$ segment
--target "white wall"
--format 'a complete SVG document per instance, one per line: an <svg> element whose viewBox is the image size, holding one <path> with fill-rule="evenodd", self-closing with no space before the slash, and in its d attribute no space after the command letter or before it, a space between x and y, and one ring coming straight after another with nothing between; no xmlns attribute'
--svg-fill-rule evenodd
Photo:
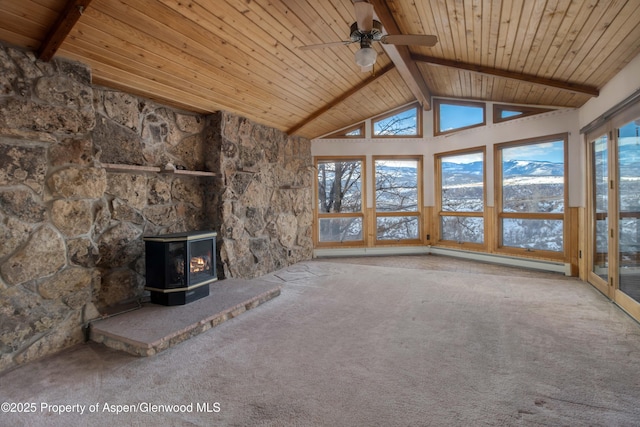
<svg viewBox="0 0 640 427"><path fill-rule="evenodd" d="M372 170L371 155L424 155L424 205L435 206L434 163L434 154L468 148L486 146L486 171L487 205L494 206L493 151L494 144L567 132L569 133L569 206L584 206L584 149L579 132L578 110L572 109L564 109L498 124L492 124L444 136L433 137L433 111L424 111L424 138L373 139L317 139L312 141L312 156L367 155L367 172ZM368 173L367 193L367 205L372 208L374 199L371 178L372 173ZM492 123L492 104L487 102L487 123Z"/></svg>

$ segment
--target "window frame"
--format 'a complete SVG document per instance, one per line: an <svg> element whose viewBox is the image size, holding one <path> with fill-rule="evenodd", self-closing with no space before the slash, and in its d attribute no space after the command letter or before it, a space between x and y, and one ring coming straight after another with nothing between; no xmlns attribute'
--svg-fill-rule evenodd
<svg viewBox="0 0 640 427"><path fill-rule="evenodd" d="M569 134L565 132L557 134L525 139L501 143L494 145L494 173L495 207L496 211L494 227L496 231L496 251L512 255L525 256L532 256L556 260L567 260L571 244L569 240L570 232L569 227L570 209L568 203L569 192L568 155L568 148ZM563 213L530 212L503 212L503 180L502 149L509 148L554 142L562 140L564 146L563 185ZM503 246L503 219L548 220L561 220L563 224L563 251L552 251L540 249L521 248L513 246Z"/></svg>
<svg viewBox="0 0 640 427"><path fill-rule="evenodd" d="M487 119L486 121L487 111L486 104L485 102L453 100L436 98L433 100L434 128L434 136L439 136L483 126L486 126ZM483 114L483 119L481 123L466 126L444 131L440 131L441 114L440 110L442 105L452 105L476 107L482 108Z"/></svg>
<svg viewBox="0 0 640 427"><path fill-rule="evenodd" d="M435 159L434 166L435 164L436 206L436 223L434 227L437 245L452 247L485 251L488 247L488 229L487 206L487 175L486 146L479 146L466 149L457 150L438 153L434 155ZM482 154L483 168L483 209L481 212L465 211L443 211L442 182L442 163L443 158L461 155L472 154ZM469 218L483 218L483 243L448 240L442 239L442 218L451 216Z"/></svg>
<svg viewBox="0 0 640 427"><path fill-rule="evenodd" d="M341 130L333 133L327 136L320 138L323 139L362 139L366 138L365 129L365 121ZM360 135L346 135L349 133L356 130L360 130Z"/></svg>
<svg viewBox="0 0 640 427"><path fill-rule="evenodd" d="M420 104L416 102L402 107L397 108L378 116L373 117L371 120L371 138L373 139L377 138L381 139L398 138L422 138L423 134L423 126L422 113ZM376 135L375 128L376 123L402 113L415 108L416 114L416 135Z"/></svg>
<svg viewBox="0 0 640 427"><path fill-rule="evenodd" d="M535 115L550 112L555 110L547 108L524 106L511 105L503 104L493 104L493 123L501 123L505 122ZM520 111L523 113L516 116L504 118L500 117L503 111Z"/></svg>
<svg viewBox="0 0 640 427"><path fill-rule="evenodd" d="M423 243L422 235L424 235L423 212L423 155L372 155L373 183L373 195L374 199L372 219L373 223L371 227L373 231L373 241L376 246L401 245L414 245ZM376 161L386 161L384 160L393 161L405 160L417 162L416 180L417 204L416 211L377 211L376 189L377 175ZM415 217L418 222L418 235L416 239L378 239L377 226L377 221L379 217Z"/></svg>
<svg viewBox="0 0 640 427"><path fill-rule="evenodd" d="M366 171L366 156L315 156L314 161L315 178L314 181L314 202L313 207L315 223L313 230L313 238L316 247L360 247L365 246L367 238L367 228L365 215L366 207L367 178ZM319 193L319 185L318 180L319 164L323 162L351 162L353 161L359 161L361 166L361 175L360 179L361 185L361 199L359 212L320 212L318 201ZM362 240L330 241L320 241L320 227L322 219L330 219L332 218L360 218L362 225L361 236Z"/></svg>

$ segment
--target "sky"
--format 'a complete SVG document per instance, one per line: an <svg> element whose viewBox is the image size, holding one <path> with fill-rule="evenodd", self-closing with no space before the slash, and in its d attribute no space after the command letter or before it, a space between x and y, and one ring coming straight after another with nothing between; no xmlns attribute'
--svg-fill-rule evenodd
<svg viewBox="0 0 640 427"><path fill-rule="evenodd" d="M376 160L376 165L379 165L389 167L416 167L417 169L417 164L418 164L417 160Z"/></svg>
<svg viewBox="0 0 640 427"><path fill-rule="evenodd" d="M629 123L620 128L621 143L625 143L627 144L632 143L636 143L640 142L640 120Z"/></svg>
<svg viewBox="0 0 640 427"><path fill-rule="evenodd" d="M458 155L447 156L443 159L447 162L459 164L466 164L481 161L483 161L483 153L479 152L475 153L471 153Z"/></svg>
<svg viewBox="0 0 640 427"><path fill-rule="evenodd" d="M444 131L468 126L484 122L483 121L483 108L481 107L466 106L449 104L440 104L440 132Z"/></svg>
<svg viewBox="0 0 640 427"><path fill-rule="evenodd" d="M411 108L398 114L374 123L374 134L378 135L383 134L392 133L398 135L416 135L417 119L416 120L418 109L416 108ZM383 129L388 126L388 122L395 122L398 124L393 128L392 132L383 132ZM402 128L402 132L398 130Z"/></svg>
<svg viewBox="0 0 640 427"><path fill-rule="evenodd" d="M503 149L503 161L520 160L547 161L561 164L564 160L564 145L562 140L553 142L518 146ZM452 155L445 158L447 162L459 164L463 164L475 162L484 160L481 152L461 155Z"/></svg>
<svg viewBox="0 0 640 427"><path fill-rule="evenodd" d="M517 146L503 149L502 156L504 161L519 160L550 161L548 162L560 163L564 162L564 142L561 140L558 141L525 145Z"/></svg>

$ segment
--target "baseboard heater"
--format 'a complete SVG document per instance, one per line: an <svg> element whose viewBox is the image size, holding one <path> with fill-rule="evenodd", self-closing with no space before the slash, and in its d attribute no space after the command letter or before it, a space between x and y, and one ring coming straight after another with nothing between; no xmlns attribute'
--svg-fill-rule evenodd
<svg viewBox="0 0 640 427"><path fill-rule="evenodd" d="M567 263L539 260L528 259L510 256L482 253L478 252L428 246L413 246L411 247L388 247L366 248L352 248L314 249L314 258L348 257L351 256L382 256L405 255L426 255L430 254L448 256L502 265L534 269L562 273L567 276L571 276L571 265Z"/></svg>

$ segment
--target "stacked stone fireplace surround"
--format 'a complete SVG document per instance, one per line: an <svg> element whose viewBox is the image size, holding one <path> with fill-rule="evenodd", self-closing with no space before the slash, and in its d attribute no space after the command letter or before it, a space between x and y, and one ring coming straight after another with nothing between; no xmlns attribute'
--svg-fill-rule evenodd
<svg viewBox="0 0 640 427"><path fill-rule="evenodd" d="M32 53L0 44L0 372L84 341L84 327L114 306L144 297L144 235L210 229L218 232L220 277L253 278L312 257L312 189L313 170L309 141L223 111L205 116L182 111L119 91L92 85L90 68L82 64L59 59L46 63L37 60ZM215 172L215 176L157 172L170 164L191 171Z"/></svg>

